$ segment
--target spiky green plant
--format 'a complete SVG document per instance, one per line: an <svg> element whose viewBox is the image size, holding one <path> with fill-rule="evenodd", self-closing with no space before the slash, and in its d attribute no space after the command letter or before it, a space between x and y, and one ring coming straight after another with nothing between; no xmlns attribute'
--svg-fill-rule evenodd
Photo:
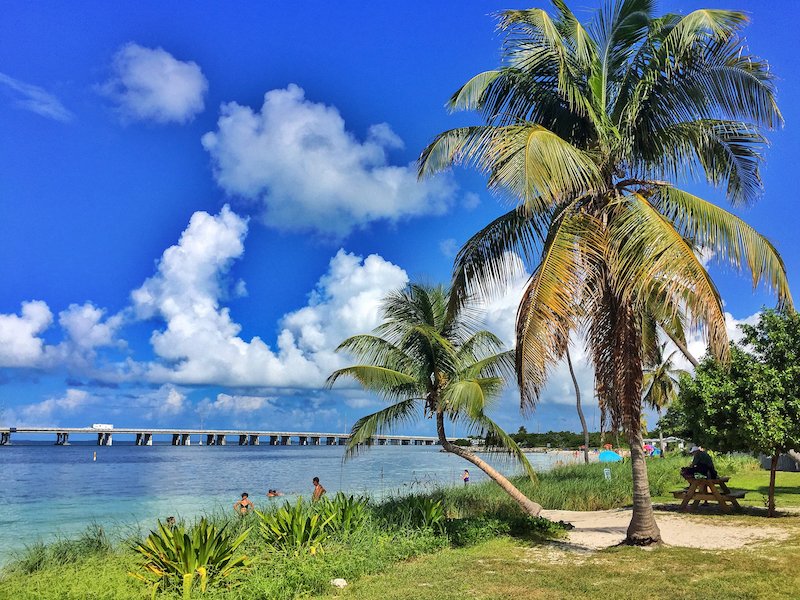
<svg viewBox="0 0 800 600"><path fill-rule="evenodd" d="M775 246L737 216L677 186L677 180L696 177L724 188L734 206L752 202L762 188L760 171L766 139L763 131L783 124L775 98L774 77L766 62L750 54L743 41L744 13L725 10L697 10L686 15L655 15L655 0L606 0L588 24L580 22L563 0L551 0L552 9L503 10L498 24L505 37L502 67L475 75L450 98L450 109L478 111L484 123L443 132L420 154L419 175L426 176L458 164L474 166L488 175L488 186L511 196L516 206L472 236L456 257L453 276L453 306L464 302L475 288L490 292L503 287L517 272L506 258L511 251L520 255L531 277L518 311L516 369L524 408L536 405L550 369L563 358L572 332L584 331L595 371L598 398L613 420L624 425L632 451L633 513L626 541L640 545L661 540L650 499L640 426L642 403L642 319L648 303L657 297L665 315L687 311L692 325L705 331L711 353L724 359L728 349L722 300L697 252L702 248L713 252L714 258L751 271L753 285L764 283L775 291L781 304L792 305L785 268Z"/></svg>
<svg viewBox="0 0 800 600"><path fill-rule="evenodd" d="M190 598L192 587L197 583L202 592L206 591L208 584L227 578L249 563L246 556L237 556L236 551L249 535L250 527L237 536L228 531L226 526L219 528L203 519L187 530L182 522L170 528L159 521L157 531L152 531L144 541L134 543L133 548L144 560L142 567L143 573L133 572L129 574L153 585L152 595L170 584L178 584L182 589L183 599Z"/></svg>
<svg viewBox="0 0 800 600"><path fill-rule="evenodd" d="M315 554L322 551L322 545L330 535L329 527L335 515L319 511L313 506L305 502L302 498L298 498L297 502L293 505L287 501L277 509L267 512L256 511L259 517L259 529L262 536L272 549L278 551L286 551L298 554L307 552L311 554Z"/></svg>
<svg viewBox="0 0 800 600"><path fill-rule="evenodd" d="M346 537L358 531L366 522L370 516L368 501L364 498L357 498L352 495L348 496L339 491L333 498L325 498L315 506L317 512L329 521L329 528L331 532L340 536Z"/></svg>

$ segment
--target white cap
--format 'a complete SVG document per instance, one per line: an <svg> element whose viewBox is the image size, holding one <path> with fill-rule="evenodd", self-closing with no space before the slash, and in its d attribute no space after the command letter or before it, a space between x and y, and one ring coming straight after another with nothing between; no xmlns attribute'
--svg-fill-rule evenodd
<svg viewBox="0 0 800 600"><path fill-rule="evenodd" d="M694 447L693 445L689 451L690 454L694 454L696 452L700 451L700 447L699 447L695 445Z"/></svg>

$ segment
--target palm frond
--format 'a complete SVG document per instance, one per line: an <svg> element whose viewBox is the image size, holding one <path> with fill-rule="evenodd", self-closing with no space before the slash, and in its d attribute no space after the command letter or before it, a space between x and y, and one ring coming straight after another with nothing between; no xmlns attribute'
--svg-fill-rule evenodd
<svg viewBox="0 0 800 600"><path fill-rule="evenodd" d="M421 391L418 380L409 374L381 366L369 365L355 365L334 371L326 380L325 387L330 389L340 377L350 377L356 381L365 389L376 393L384 398L393 399L401 398Z"/></svg>
<svg viewBox="0 0 800 600"><path fill-rule="evenodd" d="M418 398L407 398L378 411L360 418L352 427L345 451L345 460L354 456L362 449L369 446L375 436L389 431L394 428L412 423L419 417L419 410L417 404L422 399Z"/></svg>
<svg viewBox="0 0 800 600"><path fill-rule="evenodd" d="M750 272L754 289L762 282L776 293L780 306L793 306L784 262L774 246L763 236L741 219L708 201L671 186L661 186L651 200L655 208L674 224L675 228L685 237L714 252L715 259L728 262L739 270L746 266Z"/></svg>
<svg viewBox="0 0 800 600"><path fill-rule="evenodd" d="M601 225L587 214L567 213L552 227L545 244L540 264L530 279L517 313L516 338L516 352L517 378L523 408L529 408L535 405L550 368L560 360L568 342L571 331L575 329L580 312L578 308L583 289L583 274L589 268L592 257L602 252L604 242L599 234Z"/></svg>
<svg viewBox="0 0 800 600"><path fill-rule="evenodd" d="M621 290L640 308L645 307L649 296L662 294L671 300L668 305L674 311L687 310L696 325L706 331L711 352L717 357L727 358L728 346L724 315L720 296L709 275L695 254L693 246L683 238L670 221L660 213L641 195L634 194L620 200L626 207L610 223L611 246L613 250L614 272Z"/></svg>

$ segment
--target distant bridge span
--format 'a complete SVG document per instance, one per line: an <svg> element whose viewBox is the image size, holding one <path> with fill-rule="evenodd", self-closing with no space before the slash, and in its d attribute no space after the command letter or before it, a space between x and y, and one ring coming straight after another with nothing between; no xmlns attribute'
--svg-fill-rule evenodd
<svg viewBox="0 0 800 600"><path fill-rule="evenodd" d="M242 430L221 430L176 428L160 429L136 427L104 428L21 427L17 428L0 428L0 446L10 445L12 434L56 435L55 445L69 445L69 435L74 434L97 435L97 444L103 446L112 446L114 436L125 435L133 435L136 445L147 446L153 445L153 436L167 436L172 445L191 446L193 436L198 445L218 446L227 445L228 438L234 438L239 445L259 445L262 438L270 445L292 445L293 438L300 445L345 445L351 434L345 433L301 432ZM377 435L370 440L369 445L438 445L438 438L423 436Z"/></svg>

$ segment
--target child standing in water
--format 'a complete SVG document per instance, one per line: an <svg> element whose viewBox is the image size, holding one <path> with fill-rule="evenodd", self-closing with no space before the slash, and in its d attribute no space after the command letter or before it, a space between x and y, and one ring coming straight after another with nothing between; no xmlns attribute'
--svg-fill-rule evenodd
<svg viewBox="0 0 800 600"><path fill-rule="evenodd" d="M467 485L469 483L470 477L469 471L465 469L462 475L462 479L463 479L465 485Z"/></svg>

